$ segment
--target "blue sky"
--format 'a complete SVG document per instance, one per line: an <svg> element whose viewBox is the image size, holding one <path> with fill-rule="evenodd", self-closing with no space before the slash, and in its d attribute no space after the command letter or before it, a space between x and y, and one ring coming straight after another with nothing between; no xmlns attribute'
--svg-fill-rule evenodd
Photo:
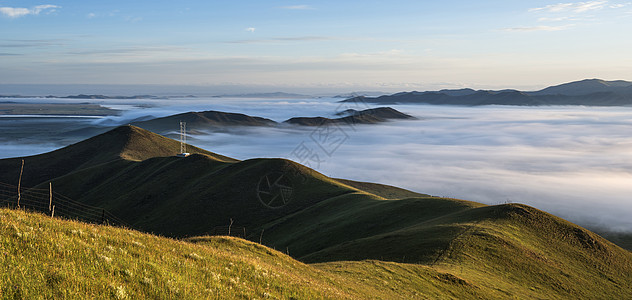
<svg viewBox="0 0 632 300"><path fill-rule="evenodd" d="M164 84L187 85L251 85L355 90L362 89L389 91L468 87L481 88L534 88L586 78L620 79L631 80L632 58L632 3L627 1L585 1L581 2L549 1L265 1L0 1L0 84Z"/></svg>

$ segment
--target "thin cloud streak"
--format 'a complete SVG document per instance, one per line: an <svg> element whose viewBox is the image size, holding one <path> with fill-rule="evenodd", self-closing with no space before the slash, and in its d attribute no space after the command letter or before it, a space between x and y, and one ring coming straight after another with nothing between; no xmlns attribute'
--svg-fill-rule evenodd
<svg viewBox="0 0 632 300"><path fill-rule="evenodd" d="M326 41L343 40L342 38L322 36L299 36L297 37L276 37L264 39L252 39L244 40L228 41L224 43L233 44L260 44L268 43L291 42L298 42L321 41ZM245 30L247 31L254 32L254 28L249 28Z"/></svg>
<svg viewBox="0 0 632 300"><path fill-rule="evenodd" d="M311 10L315 9L315 8L309 5L294 5L290 6L283 6L279 8L290 10Z"/></svg>
<svg viewBox="0 0 632 300"><path fill-rule="evenodd" d="M59 46L63 46L68 41L63 39L11 39L9 40L0 40L0 48L25 48L40 47Z"/></svg>
<svg viewBox="0 0 632 300"><path fill-rule="evenodd" d="M581 13L593 10L599 10L604 8L609 1L589 1L587 2L563 3L548 5L544 7L533 8L528 11L539 11L555 13L569 11L577 13Z"/></svg>
<svg viewBox="0 0 632 300"><path fill-rule="evenodd" d="M13 18L17 18L29 15L39 15L41 12L46 11L50 13L54 12L57 9L62 7L55 5L48 4L46 5L39 5L31 8L13 7L0 7L0 13L8 17Z"/></svg>
<svg viewBox="0 0 632 300"><path fill-rule="evenodd" d="M527 32L548 31L560 31L569 29L575 26L571 23L570 25L556 26L541 26L521 27L507 28L503 29L503 31L512 32Z"/></svg>

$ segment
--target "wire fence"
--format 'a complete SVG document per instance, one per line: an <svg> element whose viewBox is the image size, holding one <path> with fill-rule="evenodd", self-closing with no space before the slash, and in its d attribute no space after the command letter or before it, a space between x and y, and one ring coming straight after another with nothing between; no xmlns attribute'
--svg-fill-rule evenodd
<svg viewBox="0 0 632 300"><path fill-rule="evenodd" d="M130 224L117 217L104 208L87 205L73 200L50 189L20 188L18 193L18 187L16 186L0 182L0 206L5 207L22 209L45 213L53 217L58 217L92 223L133 228Z"/></svg>

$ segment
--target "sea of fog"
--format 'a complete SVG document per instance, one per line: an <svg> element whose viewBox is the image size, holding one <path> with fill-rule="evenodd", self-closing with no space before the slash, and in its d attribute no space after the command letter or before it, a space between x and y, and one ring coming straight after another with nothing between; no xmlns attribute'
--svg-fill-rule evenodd
<svg viewBox="0 0 632 300"><path fill-rule="evenodd" d="M389 184L432 195L459 198L490 204L513 202L525 203L586 226L602 226L621 231L632 231L632 107L540 107L488 106L472 107L417 105L391 105L396 109L414 116L417 120L389 122L377 125L347 125L314 128L286 126L229 129L188 136L190 144L218 153L240 159L260 157L283 157L303 163L328 176ZM331 116L348 108L361 109L376 106L363 103L340 104L333 98L287 100L204 98L184 98L164 100L96 100L91 102L122 110L122 115L97 119L61 118L44 121L63 123L66 128L79 128L83 126L112 126L127 123L136 118L151 116L157 117L190 111L214 110L243 113L282 121L295 116ZM72 140L53 140L42 136L35 142L31 139L3 139L0 132L0 158L29 155L48 151L72 142ZM14 118L11 125L0 118L0 129L40 120ZM49 102L87 102L83 100L45 99ZM178 124L174 124L174 134L178 129ZM35 102L43 99L24 99Z"/></svg>

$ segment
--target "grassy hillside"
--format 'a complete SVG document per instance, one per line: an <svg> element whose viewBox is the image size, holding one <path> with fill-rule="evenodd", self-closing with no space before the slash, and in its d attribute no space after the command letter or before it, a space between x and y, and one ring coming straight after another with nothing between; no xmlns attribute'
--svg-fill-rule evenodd
<svg viewBox="0 0 632 300"><path fill-rule="evenodd" d="M622 298L631 293L630 257L608 252L609 247L597 238L567 231L555 232L561 241L554 241L547 251L538 250L537 245L548 241L520 230L512 229L512 223L503 231L484 222L478 223L478 234L462 235L439 263L430 265L406 264L373 260L304 264L282 253L260 245L233 237L196 237L183 240L174 240L124 229L54 219L43 215L0 208L0 299L62 298L77 299L95 298L104 299L224 299L228 298L269 299L457 299L476 298L499 299L511 298L608 299ZM580 246L572 250L563 245L563 237ZM543 263L524 265L531 255ZM575 258L585 259L589 264L576 264ZM522 207L516 207L515 214L521 214ZM608 267L601 264L604 260L609 262ZM576 250L590 248L589 252Z"/></svg>
<svg viewBox="0 0 632 300"><path fill-rule="evenodd" d="M201 237L178 241L128 230L53 219L42 215L4 209L0 209L0 298L7 299L59 298L83 299L90 298L133 299L214 299L218 298L277 299L359 299L374 298L389 299L419 297L432 298L442 295L469 296L480 292L475 287L467 286L454 290L454 284L447 279L450 275L422 266L369 261L364 262L306 265L282 253L248 241L230 237Z"/></svg>

